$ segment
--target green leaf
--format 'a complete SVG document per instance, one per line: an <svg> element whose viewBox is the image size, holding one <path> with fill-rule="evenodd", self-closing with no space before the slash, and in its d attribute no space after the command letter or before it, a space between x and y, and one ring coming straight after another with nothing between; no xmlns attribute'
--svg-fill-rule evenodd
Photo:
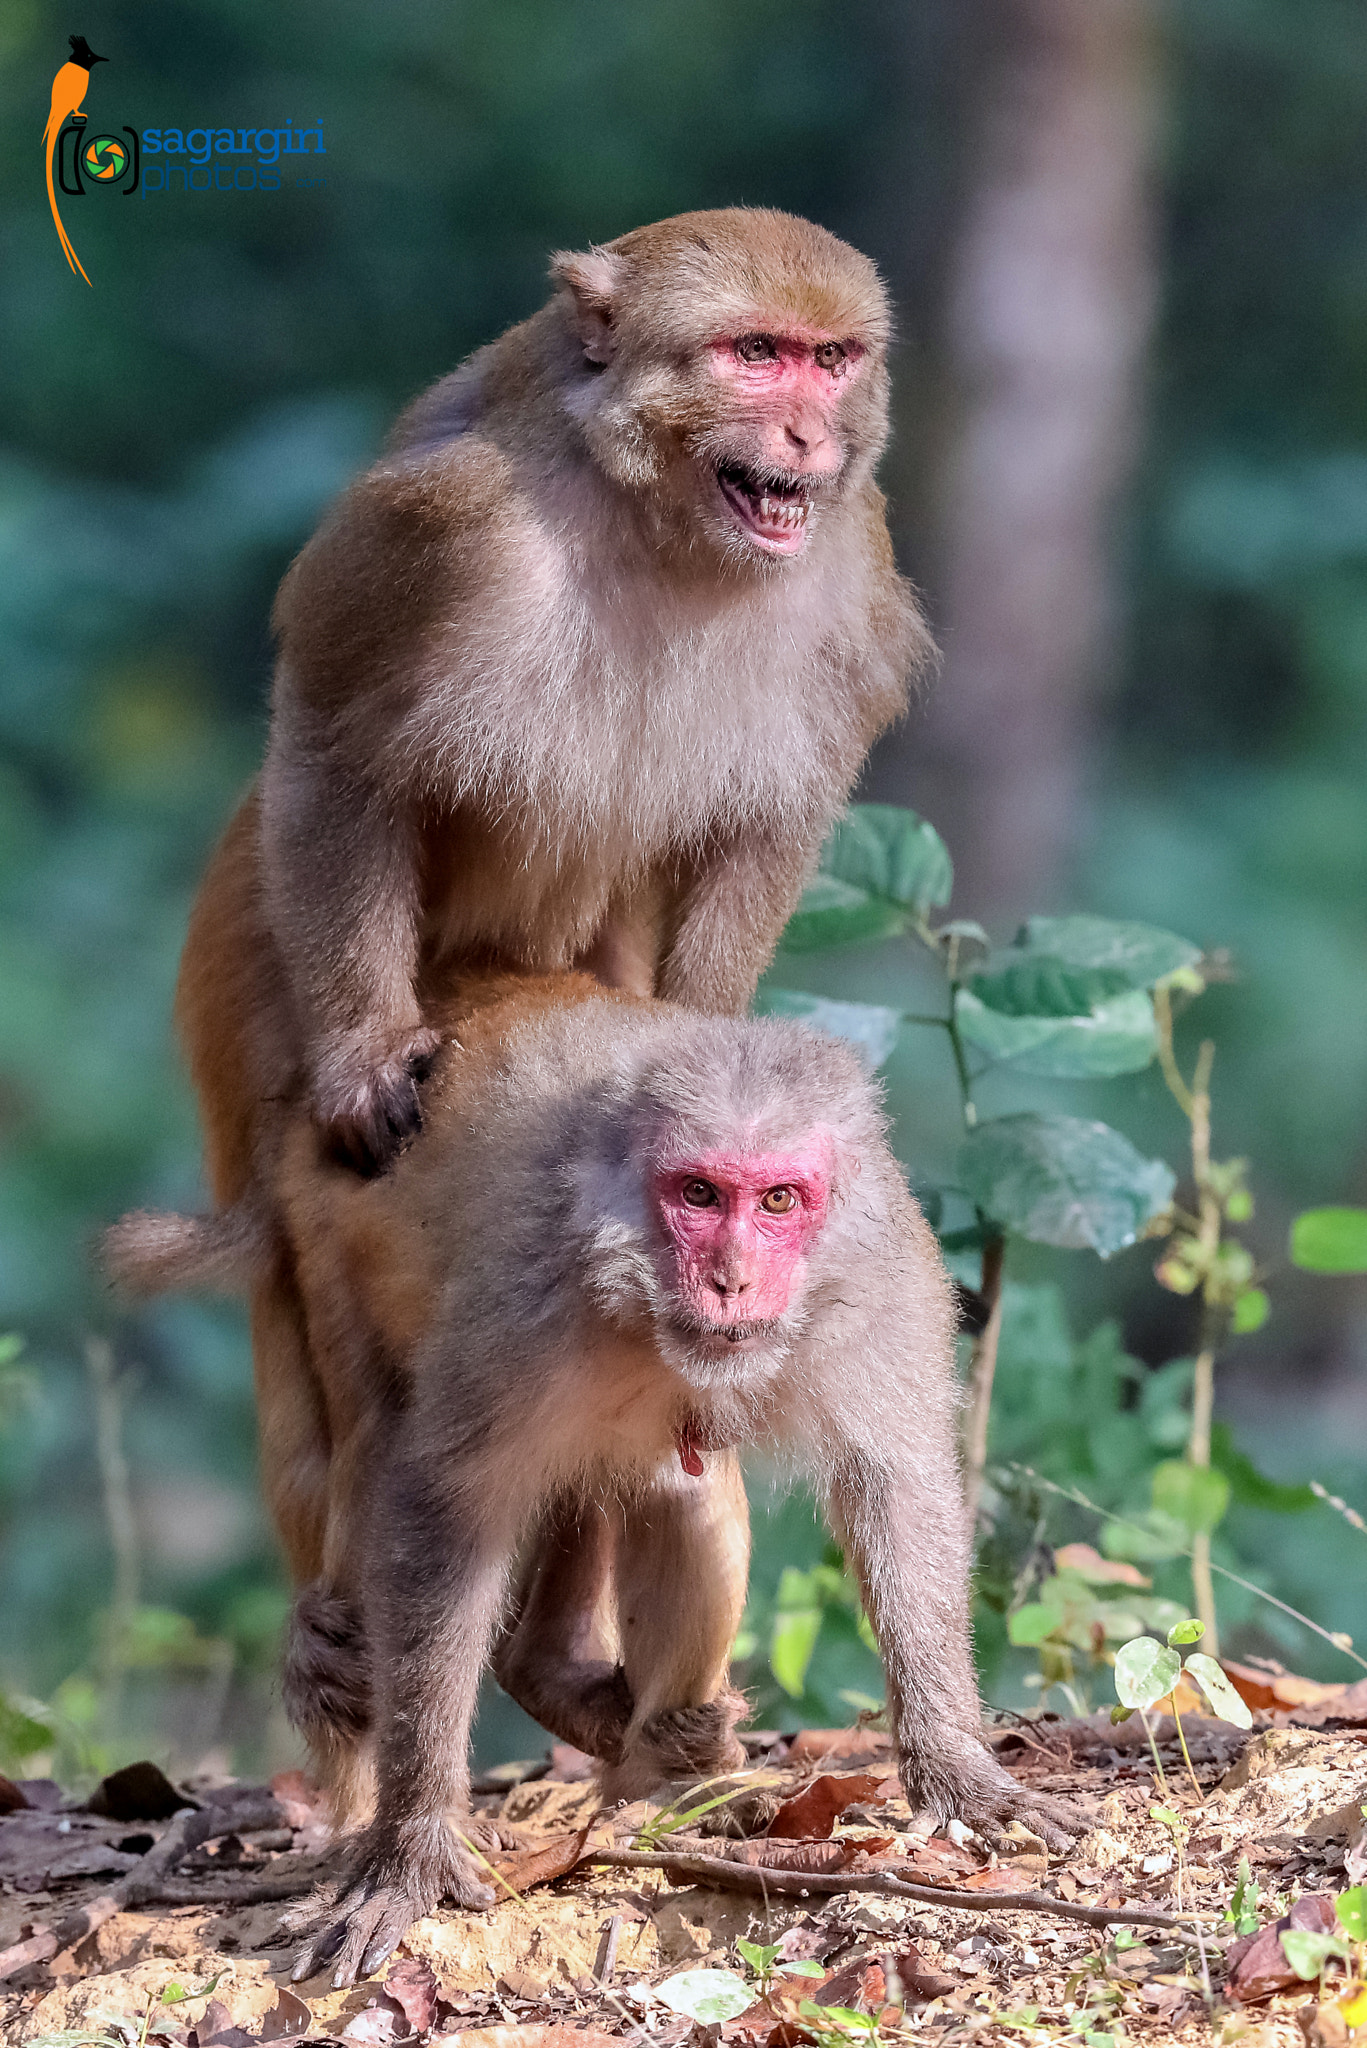
<svg viewBox="0 0 1367 2048"><path fill-rule="evenodd" d="M762 993L758 1007L762 1014L794 1018L826 1034L846 1040L858 1048L871 1072L881 1066L895 1047L901 1026L902 1012L885 1006L831 1000L792 990L770 988Z"/></svg>
<svg viewBox="0 0 1367 2048"><path fill-rule="evenodd" d="M1035 1647L1062 1625L1063 1617L1058 1610L1039 1603L1027 1603L1008 1616L1008 1637L1012 1644L1023 1647Z"/></svg>
<svg viewBox="0 0 1367 2048"><path fill-rule="evenodd" d="M1213 1714L1245 1729L1252 1728L1252 1716L1248 1706L1230 1682L1216 1660L1203 1653L1195 1653L1187 1658L1185 1668L1204 1694Z"/></svg>
<svg viewBox="0 0 1367 2048"><path fill-rule="evenodd" d="M38 1704L25 1701L22 1706L0 1693L0 1762L21 1764L26 1758L52 1746L57 1734L49 1721L38 1719L30 1709Z"/></svg>
<svg viewBox="0 0 1367 2048"><path fill-rule="evenodd" d="M778 1613L774 1621L769 1660L774 1677L787 1693L794 1698L800 1697L805 1689L806 1677L821 1629L822 1611L819 1607Z"/></svg>
<svg viewBox="0 0 1367 2048"><path fill-rule="evenodd" d="M1288 1962L1298 1977L1307 1982L1317 1979L1322 1973L1325 1962L1333 1956L1347 1962L1351 1959L1347 1943L1340 1937L1314 1930L1288 1928L1280 1932L1278 1939Z"/></svg>
<svg viewBox="0 0 1367 2048"><path fill-rule="evenodd" d="M678 1973L655 1987L655 1995L670 2009L693 2019L704 2025L720 2024L736 2017L754 2002L754 1992L733 1971L699 1969Z"/></svg>
<svg viewBox="0 0 1367 2048"><path fill-rule="evenodd" d="M1263 1288L1247 1287L1235 1299L1231 1327L1233 1334L1249 1334L1261 1328L1266 1321L1270 1310L1269 1298Z"/></svg>
<svg viewBox="0 0 1367 2048"><path fill-rule="evenodd" d="M836 826L822 854L822 872L903 907L922 919L932 907L947 905L952 891L953 871L950 855L939 835L930 824L909 808L883 804L854 804Z"/></svg>
<svg viewBox="0 0 1367 2048"><path fill-rule="evenodd" d="M1212 1531L1226 1512L1230 1496L1230 1484L1224 1474L1209 1467L1195 1466L1184 1460L1168 1460L1154 1467L1151 1482L1152 1507L1181 1525L1189 1536Z"/></svg>
<svg viewBox="0 0 1367 2048"><path fill-rule="evenodd" d="M1177 1623L1168 1631L1167 1640L1170 1646L1187 1645L1199 1641L1205 1632L1204 1623L1194 1618L1189 1617Z"/></svg>
<svg viewBox="0 0 1367 2048"><path fill-rule="evenodd" d="M1119 985L1145 991L1178 969L1195 965L1201 959L1201 948L1171 932L1145 924L1084 915L1059 918L1035 917L1028 919L1017 938L1017 947L1052 955L1073 968L1103 970L1123 978Z"/></svg>
<svg viewBox="0 0 1367 2048"><path fill-rule="evenodd" d="M1128 1708L1146 1711L1173 1689L1181 1670L1181 1660L1177 1652L1148 1636L1143 1636L1123 1646L1117 1653L1114 1670L1115 1687L1120 1704Z"/></svg>
<svg viewBox="0 0 1367 2048"><path fill-rule="evenodd" d="M1176 1177L1163 1161L1144 1158L1123 1136L1103 1123L1072 1117L1025 1112L981 1122L968 1136L960 1153L959 1176L966 1191L980 1208L1001 1225L1033 1241L1068 1248L1091 1248L1106 1257L1134 1242L1150 1218L1161 1211L1170 1200Z"/></svg>
<svg viewBox="0 0 1367 2048"><path fill-rule="evenodd" d="M1099 1542L1103 1553L1109 1558L1139 1562L1157 1562L1181 1556L1189 1547L1189 1537L1183 1525L1168 1515L1148 1511L1104 1524Z"/></svg>
<svg viewBox="0 0 1367 2048"><path fill-rule="evenodd" d="M1350 1938L1356 1941L1367 1941L1367 1886L1356 1886L1338 1895L1335 1901L1338 1920Z"/></svg>
<svg viewBox="0 0 1367 2048"><path fill-rule="evenodd" d="M973 974L968 985L984 1005L1006 1017L1060 1019L1087 1016L1096 1006L1129 989L1124 978L1105 971L1073 969L1055 957L1008 949L995 953L986 968Z"/></svg>
<svg viewBox="0 0 1367 2048"><path fill-rule="evenodd" d="M1143 992L1128 991L1099 1002L1088 1012L1055 1014L1007 1014L979 998L980 977L969 988L956 991L955 1015L963 1038L988 1057L1019 1072L1056 1079L1107 1078L1147 1068L1157 1051L1157 1032L1151 999Z"/></svg>
<svg viewBox="0 0 1367 2048"><path fill-rule="evenodd" d="M1281 1483L1266 1476L1234 1445L1229 1425L1215 1422L1211 1434L1211 1462L1230 1482L1231 1498L1238 1503L1276 1512L1302 1512L1316 1506L1317 1497L1310 1485Z"/></svg>
<svg viewBox="0 0 1367 2048"><path fill-rule="evenodd" d="M1294 1264L1307 1270L1329 1274L1350 1274L1367 1272L1367 1209L1351 1207L1326 1207L1304 1212L1293 1220L1289 1253Z"/></svg>
<svg viewBox="0 0 1367 2048"><path fill-rule="evenodd" d="M905 930L906 916L894 904L844 882L824 872L815 876L806 889L782 936L781 944L788 952L806 952L849 943L874 940L896 935Z"/></svg>
<svg viewBox="0 0 1367 2048"><path fill-rule="evenodd" d="M871 2016L854 2009L836 2005L824 2006L805 1999L799 2006L799 2013L804 2017L818 2023L818 2031L825 2022L825 2031L834 2032L829 2023L833 2020L859 2032L872 2034L876 2031L877 2023Z"/></svg>
<svg viewBox="0 0 1367 2048"><path fill-rule="evenodd" d="M757 1975L765 1975L771 1971L780 1951L778 1945L757 1944L739 1937L735 1945L739 1955Z"/></svg>
<svg viewBox="0 0 1367 2048"><path fill-rule="evenodd" d="M823 1978L826 1973L823 1965L811 1958L784 1964L782 1974L812 1978Z"/></svg>

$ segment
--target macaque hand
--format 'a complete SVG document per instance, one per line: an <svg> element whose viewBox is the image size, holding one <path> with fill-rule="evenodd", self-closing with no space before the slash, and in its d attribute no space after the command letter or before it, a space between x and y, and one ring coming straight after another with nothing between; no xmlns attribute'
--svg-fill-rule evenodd
<svg viewBox="0 0 1367 2048"><path fill-rule="evenodd" d="M333 1155L366 1178L381 1173L421 1127L422 1115L418 1087L430 1072L442 1040L438 1031L421 1028L407 1031L386 1054L368 1057L353 1047L330 1048L320 1060L314 1093L314 1111Z"/></svg>
<svg viewBox="0 0 1367 2048"><path fill-rule="evenodd" d="M957 1819L967 1824L991 1846L998 1845L1009 1822L1017 1820L1041 1837L1055 1853L1066 1853L1078 1837L1089 1831L1093 1824L1074 1804L1017 1783L973 1737L965 1735L955 1751L903 1753L899 1771L912 1812L929 1811L942 1823Z"/></svg>
<svg viewBox="0 0 1367 2048"><path fill-rule="evenodd" d="M315 1897L281 1921L284 1932L305 1937L292 1971L292 1982L308 1979L332 1966L331 1988L341 1989L378 1971L415 1921L427 1915L444 1899L464 1908L487 1909L496 1902L497 1892L486 1866L466 1850L443 1822L428 1828L422 1847L377 1840L373 1829L361 1838L350 1876L328 1897ZM475 1827L469 1839L480 1844L486 1831Z"/></svg>

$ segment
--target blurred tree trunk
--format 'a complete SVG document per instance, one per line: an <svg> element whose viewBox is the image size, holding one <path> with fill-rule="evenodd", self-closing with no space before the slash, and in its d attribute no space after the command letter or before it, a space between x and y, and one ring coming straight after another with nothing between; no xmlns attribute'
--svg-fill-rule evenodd
<svg viewBox="0 0 1367 2048"><path fill-rule="evenodd" d="M938 557L927 570L946 661L930 702L874 756L864 794L914 803L942 830L957 861L959 913L1007 915L1046 904L1075 837L1097 697L1111 656L1114 512L1132 461L1142 366L1155 295L1150 183L1153 125L1154 0L984 0L978 24L985 61L969 189L949 283L948 367L961 411L944 478Z"/></svg>

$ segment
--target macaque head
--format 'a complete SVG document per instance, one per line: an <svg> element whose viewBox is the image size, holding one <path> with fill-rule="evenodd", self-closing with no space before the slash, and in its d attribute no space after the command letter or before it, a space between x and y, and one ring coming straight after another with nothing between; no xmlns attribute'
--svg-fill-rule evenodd
<svg viewBox="0 0 1367 2048"><path fill-rule="evenodd" d="M643 509L691 548L706 541L735 562L759 562L801 556L822 519L868 479L887 434L886 349L890 322L885 294L871 262L822 228L774 210L731 209L689 214L626 234L602 248L556 257L552 271L563 286L570 347L567 402L601 468L642 500Z"/></svg>
<svg viewBox="0 0 1367 2048"><path fill-rule="evenodd" d="M826 1223L833 1191L834 1149L826 1133L815 1133L793 1150L708 1149L682 1158L668 1155L655 1165L650 1189L658 1240L656 1267L662 1290L664 1320L689 1338L710 1346L717 1354L758 1349L782 1333L800 1307L811 1253Z"/></svg>

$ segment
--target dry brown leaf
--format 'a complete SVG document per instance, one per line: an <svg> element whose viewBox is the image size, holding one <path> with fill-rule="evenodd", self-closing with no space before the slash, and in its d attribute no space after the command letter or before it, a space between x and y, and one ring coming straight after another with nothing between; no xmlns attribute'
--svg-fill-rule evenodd
<svg viewBox="0 0 1367 2048"><path fill-rule="evenodd" d="M589 1830L584 1828L555 1835L535 1847L507 1852L490 1859L498 1875L512 1890L520 1893L563 1876L575 1867L583 1852Z"/></svg>
<svg viewBox="0 0 1367 2048"><path fill-rule="evenodd" d="M1287 1914L1255 1935L1234 1944L1229 1952L1227 1987L1230 1996L1243 2003L1262 2001L1280 1991L1297 1988L1303 1983L1287 1960L1280 1941L1280 1933L1291 1928L1328 1933L1336 1927L1335 1901L1326 1894L1307 1894L1296 1901Z"/></svg>
<svg viewBox="0 0 1367 2048"><path fill-rule="evenodd" d="M1054 1551L1055 1565L1061 1569L1072 1569L1082 1572L1091 1583L1118 1583L1140 1588L1150 1588L1152 1581L1131 1564L1105 1558L1090 1545L1080 1542L1063 1545Z"/></svg>
<svg viewBox="0 0 1367 2048"><path fill-rule="evenodd" d="M259 2038L264 2043L307 2033L312 2023L311 2009L304 1999L285 1987L280 1987L274 2007L266 2014Z"/></svg>
<svg viewBox="0 0 1367 2048"><path fill-rule="evenodd" d="M1221 1658L1221 1669L1248 1706L1255 1711L1285 1711L1298 1707L1312 1707L1339 1700L1348 1690L1346 1684L1316 1682L1285 1671L1272 1672Z"/></svg>
<svg viewBox="0 0 1367 2048"><path fill-rule="evenodd" d="M812 1729L800 1731L792 1737L786 1756L791 1761L811 1762L820 1761L831 1755L850 1756L890 1754L893 1741L888 1733L866 1728L850 1729Z"/></svg>
<svg viewBox="0 0 1367 2048"><path fill-rule="evenodd" d="M401 2008L414 2032L425 2033L433 2024L440 1995L440 1986L430 1964L420 1958L405 1953L395 1961L385 1980L384 1990Z"/></svg>
<svg viewBox="0 0 1367 2048"><path fill-rule="evenodd" d="M760 1840L741 1843L727 1852L727 1859L752 1866L791 1870L808 1873L837 1871L846 1868L855 1860L860 1844L852 1841L781 1839L777 1841Z"/></svg>
<svg viewBox="0 0 1367 2048"><path fill-rule="evenodd" d="M769 1827L769 1836L780 1838L824 1838L830 1836L835 1821L849 1806L877 1797L886 1780L881 1774L855 1773L842 1776L822 1774L800 1793L780 1806Z"/></svg>

